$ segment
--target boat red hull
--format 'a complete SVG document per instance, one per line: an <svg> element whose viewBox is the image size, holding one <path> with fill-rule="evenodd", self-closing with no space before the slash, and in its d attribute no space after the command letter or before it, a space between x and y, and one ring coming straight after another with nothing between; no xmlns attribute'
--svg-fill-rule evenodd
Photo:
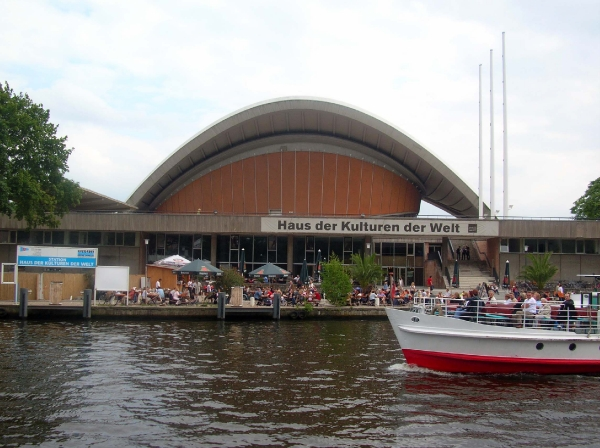
<svg viewBox="0 0 600 448"><path fill-rule="evenodd" d="M439 371L458 373L474 373L497 374L525 373L544 374L597 374L600 370L600 361L596 360L550 359L542 359L498 357L428 351L407 349L402 349L408 364Z"/></svg>

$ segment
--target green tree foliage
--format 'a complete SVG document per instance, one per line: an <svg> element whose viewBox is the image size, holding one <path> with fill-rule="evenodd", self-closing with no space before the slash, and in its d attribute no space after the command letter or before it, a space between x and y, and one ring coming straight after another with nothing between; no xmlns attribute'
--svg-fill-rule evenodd
<svg viewBox="0 0 600 448"><path fill-rule="evenodd" d="M571 213L573 213L577 219L600 219L600 177L590 183L584 195L577 200L571 209Z"/></svg>
<svg viewBox="0 0 600 448"><path fill-rule="evenodd" d="M346 305L348 296L352 291L352 284L349 276L346 272L339 258L334 254L332 254L328 262L322 264L322 277L321 288L328 301L334 305L338 306L342 306Z"/></svg>
<svg viewBox="0 0 600 448"><path fill-rule="evenodd" d="M231 268L223 268L223 273L219 278L217 276L216 287L221 289L223 292L230 293L232 287L244 285L244 279L242 275L235 269Z"/></svg>
<svg viewBox="0 0 600 448"><path fill-rule="evenodd" d="M81 198L81 191L78 184L63 177L68 169L67 160L72 151L65 146L67 137L57 137L56 132L58 127L49 122L49 111L44 109L41 104L34 104L27 94L16 95L6 82L0 85L0 213L26 222L29 228L41 226L57 227L62 216L72 207L77 205Z"/></svg>
<svg viewBox="0 0 600 448"><path fill-rule="evenodd" d="M546 252L548 253L537 255L527 254L527 257L532 264L525 266L521 269L520 278L530 281L537 286L538 289L543 289L546 284L556 273L558 269L555 265L550 262L550 257L552 256L552 252Z"/></svg>
<svg viewBox="0 0 600 448"><path fill-rule="evenodd" d="M375 255L366 255L362 256L359 254L352 254L352 264L348 269L353 280L359 282L362 292L367 292L371 286L381 282L383 275L382 267L375 262Z"/></svg>

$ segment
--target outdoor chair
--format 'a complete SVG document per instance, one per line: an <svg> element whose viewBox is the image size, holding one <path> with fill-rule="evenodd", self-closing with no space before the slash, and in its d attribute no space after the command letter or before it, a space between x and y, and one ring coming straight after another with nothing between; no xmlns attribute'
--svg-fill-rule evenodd
<svg viewBox="0 0 600 448"><path fill-rule="evenodd" d="M104 291L99 298L100 301L102 301L102 304L111 304L114 297L114 291Z"/></svg>

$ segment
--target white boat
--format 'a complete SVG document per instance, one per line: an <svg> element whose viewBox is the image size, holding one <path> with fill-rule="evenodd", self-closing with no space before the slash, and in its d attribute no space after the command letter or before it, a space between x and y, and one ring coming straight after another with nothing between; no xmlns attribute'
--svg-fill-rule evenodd
<svg viewBox="0 0 600 448"><path fill-rule="evenodd" d="M491 325L447 317L426 314L418 310L407 311L386 307L386 312L408 364L439 371L459 373L498 374L524 373L547 374L600 374L600 338L597 327L587 328L578 328L574 331L554 331L549 329L519 328Z"/></svg>

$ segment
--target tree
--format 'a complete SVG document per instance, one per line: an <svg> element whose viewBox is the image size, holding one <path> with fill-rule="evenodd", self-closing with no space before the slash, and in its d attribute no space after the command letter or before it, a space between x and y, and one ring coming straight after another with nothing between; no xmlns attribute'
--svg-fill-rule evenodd
<svg viewBox="0 0 600 448"><path fill-rule="evenodd" d="M378 283L382 280L383 274L381 266L375 262L375 255L366 255L362 256L359 254L352 254L352 265L348 268L352 279L356 281L360 284L361 290L365 293L373 285Z"/></svg>
<svg viewBox="0 0 600 448"><path fill-rule="evenodd" d="M341 262L335 254L332 254L328 262L322 264L322 277L321 288L328 301L334 305L339 306L346 305L348 296L352 291L352 283Z"/></svg>
<svg viewBox="0 0 600 448"><path fill-rule="evenodd" d="M41 104L34 104L27 94L16 95L7 83L0 85L0 213L19 220L25 220L29 229L41 226L57 227L62 216L79 203L82 194L78 184L63 177L68 169L67 160L72 151L65 146L67 137L56 137L57 126L49 122L49 110L45 110Z"/></svg>
<svg viewBox="0 0 600 448"><path fill-rule="evenodd" d="M537 255L527 254L527 258L530 260L531 264L523 267L520 274L520 278L530 281L536 285L540 291L550 279L555 275L558 270L558 268L550 262L550 257L552 256L552 252L546 252L548 253Z"/></svg>
<svg viewBox="0 0 600 448"><path fill-rule="evenodd" d="M244 278L236 269L230 268L223 268L223 274L217 278L216 284L217 288L220 288L223 292L230 293L232 287L244 285Z"/></svg>
<svg viewBox="0 0 600 448"><path fill-rule="evenodd" d="M577 219L600 219L600 177L590 183L584 195L577 200L571 209L571 213L573 213Z"/></svg>

